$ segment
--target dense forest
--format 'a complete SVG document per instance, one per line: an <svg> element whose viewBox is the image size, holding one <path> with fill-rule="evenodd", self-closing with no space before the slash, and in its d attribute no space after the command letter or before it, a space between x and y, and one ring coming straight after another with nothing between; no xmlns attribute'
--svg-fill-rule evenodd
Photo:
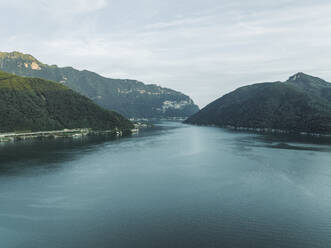
<svg viewBox="0 0 331 248"><path fill-rule="evenodd" d="M105 130L117 128L121 130L127 130L132 128L132 123L117 113L103 109L84 96L77 93L65 86L61 84L37 78L29 78L21 77L0 71L0 132L19 131L32 131L68 129L75 128L91 128L95 130Z"/></svg>
<svg viewBox="0 0 331 248"><path fill-rule="evenodd" d="M303 73L298 73L291 77L285 82L261 83L242 87L216 100L208 105L199 112L188 119L186 123L202 125L210 125L253 128L266 128L286 130L296 132L331 133L331 84L319 78L310 76Z"/></svg>

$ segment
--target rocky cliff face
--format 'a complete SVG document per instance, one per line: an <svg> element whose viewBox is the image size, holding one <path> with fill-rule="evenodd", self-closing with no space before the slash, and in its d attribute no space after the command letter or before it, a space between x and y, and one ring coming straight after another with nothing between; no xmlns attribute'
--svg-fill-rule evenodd
<svg viewBox="0 0 331 248"><path fill-rule="evenodd" d="M155 85L148 85L135 80L105 78L93 72L87 71L79 71L71 67L60 68L55 65L47 65L42 63L30 55L24 54L16 52L10 53L0 53L0 70L22 76L38 77L49 80L55 81L61 83L93 100L94 102L107 109L116 111L128 117L145 118L187 117L200 110L190 97L172 89L165 88Z"/></svg>

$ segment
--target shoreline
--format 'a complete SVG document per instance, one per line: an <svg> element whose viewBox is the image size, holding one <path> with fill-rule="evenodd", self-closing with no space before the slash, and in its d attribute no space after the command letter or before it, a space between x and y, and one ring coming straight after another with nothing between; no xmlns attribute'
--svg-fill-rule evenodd
<svg viewBox="0 0 331 248"><path fill-rule="evenodd" d="M309 132L299 131L294 131L281 129L269 128L255 128L241 127L229 126L224 127L231 130L242 131L251 131L261 133L267 133L286 134L291 134L304 136L321 137L331 137L331 134L326 134Z"/></svg>
<svg viewBox="0 0 331 248"><path fill-rule="evenodd" d="M239 127L228 125L224 126L220 126L213 124L207 124L203 125L191 123L187 123L183 122L184 124L191 125L200 126L213 127L222 128L234 131L253 132L257 133L274 134L281 134L298 135L303 136L318 137L322 137L331 138L331 134L315 133L311 132L297 131L285 130L281 129L269 128L257 128L243 127Z"/></svg>
<svg viewBox="0 0 331 248"><path fill-rule="evenodd" d="M140 130L143 129L151 128L153 125L149 123L139 122L134 123L134 128L126 130L121 130L117 128L108 130L94 130L90 128L84 128L68 129L48 131L44 131L28 132L29 131L21 132L14 132L0 133L0 144L3 143L13 142L25 140L44 139L72 138L80 138L88 136L104 136L119 137L139 134Z"/></svg>
<svg viewBox="0 0 331 248"><path fill-rule="evenodd" d="M126 135L125 131L120 130L116 128L111 130L94 130L87 128L78 128L76 129L68 129L49 131L26 132L16 132L4 133L0 133L0 143L14 142L23 140L42 139L48 139L69 138L80 138L88 136L109 135L113 137L120 137ZM130 130L131 134L138 131L135 129Z"/></svg>

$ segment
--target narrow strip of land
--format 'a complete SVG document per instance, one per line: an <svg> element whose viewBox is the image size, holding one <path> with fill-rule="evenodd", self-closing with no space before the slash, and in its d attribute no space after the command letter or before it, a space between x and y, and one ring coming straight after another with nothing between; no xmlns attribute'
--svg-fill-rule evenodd
<svg viewBox="0 0 331 248"><path fill-rule="evenodd" d="M86 128L80 128L76 129L69 129L59 130L49 131L27 132L18 132L4 133L0 133L0 142L5 142L18 140L22 140L40 138L64 138L69 137L67 138L73 137L71 138L80 137L96 134L107 134L115 136L122 136L122 132L116 129L111 130L99 131L93 131L92 129Z"/></svg>

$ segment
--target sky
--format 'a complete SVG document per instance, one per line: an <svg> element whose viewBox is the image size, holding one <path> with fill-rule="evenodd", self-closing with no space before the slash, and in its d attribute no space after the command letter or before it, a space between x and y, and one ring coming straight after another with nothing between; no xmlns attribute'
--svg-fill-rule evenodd
<svg viewBox="0 0 331 248"><path fill-rule="evenodd" d="M18 51L31 54L43 63L74 67L81 70L85 69L96 72L107 77L139 80L145 83L151 83L178 90L190 96L201 107L223 95L241 86L258 82L283 81L297 72L304 72L331 81L331 0L273 0L116 0L0 0L0 26L1 30L0 51Z"/></svg>

